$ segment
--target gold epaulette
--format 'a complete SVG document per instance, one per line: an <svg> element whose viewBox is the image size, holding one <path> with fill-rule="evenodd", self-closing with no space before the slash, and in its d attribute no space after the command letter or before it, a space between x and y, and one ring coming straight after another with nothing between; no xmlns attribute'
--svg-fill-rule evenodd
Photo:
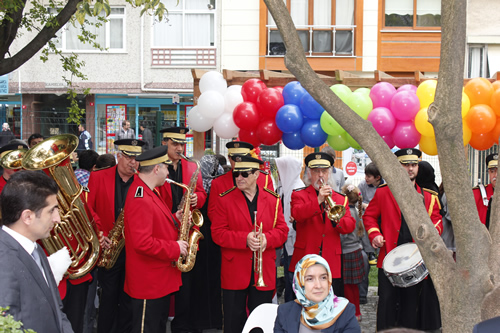
<svg viewBox="0 0 500 333"><path fill-rule="evenodd" d="M216 179L221 176L226 175L224 174L226 173L215 176L212 180Z"/></svg>
<svg viewBox="0 0 500 333"><path fill-rule="evenodd" d="M219 194L220 197L222 197L229 193L235 189L236 189L236 186L233 186L233 187L226 191Z"/></svg>
<svg viewBox="0 0 500 333"><path fill-rule="evenodd" d="M260 170L260 172L266 175L270 175L268 174L270 173L264 170Z"/></svg>
<svg viewBox="0 0 500 333"><path fill-rule="evenodd" d="M386 184L388 183L383 183L385 184L381 184L376 188L380 188L388 185Z"/></svg>
<svg viewBox="0 0 500 333"><path fill-rule="evenodd" d="M267 188L264 188L265 191L271 194L277 198L280 198L280 196L275 192Z"/></svg>
<svg viewBox="0 0 500 333"><path fill-rule="evenodd" d="M346 194L336 191L333 191L336 193L343 196L346 196Z"/></svg>
<svg viewBox="0 0 500 333"><path fill-rule="evenodd" d="M292 191L297 192L305 189L308 187L303 187L295 189Z"/></svg>
<svg viewBox="0 0 500 333"><path fill-rule="evenodd" d="M423 188L423 190L432 194L438 196L438 193L432 190L425 188Z"/></svg>
<svg viewBox="0 0 500 333"><path fill-rule="evenodd" d="M479 189L479 186L476 186L472 188L473 190L478 189Z"/></svg>

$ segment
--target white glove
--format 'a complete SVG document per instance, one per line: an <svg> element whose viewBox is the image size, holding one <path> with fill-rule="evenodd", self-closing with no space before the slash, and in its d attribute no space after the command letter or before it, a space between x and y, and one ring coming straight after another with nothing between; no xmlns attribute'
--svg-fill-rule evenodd
<svg viewBox="0 0 500 333"><path fill-rule="evenodd" d="M67 247L63 247L63 248L54 253L47 258L53 274L56 284L59 284L67 270L70 266L72 262L70 258L69 251Z"/></svg>

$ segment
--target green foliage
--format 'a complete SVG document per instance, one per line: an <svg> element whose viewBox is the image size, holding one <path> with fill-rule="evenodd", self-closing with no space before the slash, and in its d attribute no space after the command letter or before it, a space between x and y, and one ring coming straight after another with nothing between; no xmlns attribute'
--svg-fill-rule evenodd
<svg viewBox="0 0 500 333"><path fill-rule="evenodd" d="M15 320L12 315L6 313L9 309L9 307L4 308L0 306L0 333L36 333L34 330L30 329L21 329L22 325L23 325L22 322L18 321Z"/></svg>

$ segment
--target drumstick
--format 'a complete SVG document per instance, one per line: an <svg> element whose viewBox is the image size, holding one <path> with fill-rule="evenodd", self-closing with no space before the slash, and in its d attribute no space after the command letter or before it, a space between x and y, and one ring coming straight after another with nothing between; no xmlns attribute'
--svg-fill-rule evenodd
<svg viewBox="0 0 500 333"><path fill-rule="evenodd" d="M412 257L418 250L418 248L417 246L413 252L412 252L408 258Z"/></svg>

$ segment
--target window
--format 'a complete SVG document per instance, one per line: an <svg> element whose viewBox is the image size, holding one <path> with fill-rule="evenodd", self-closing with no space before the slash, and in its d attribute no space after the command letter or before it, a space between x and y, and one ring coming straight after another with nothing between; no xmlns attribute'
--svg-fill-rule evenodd
<svg viewBox="0 0 500 333"><path fill-rule="evenodd" d="M441 27L441 0L385 0L385 27L425 28Z"/></svg>
<svg viewBox="0 0 500 333"><path fill-rule="evenodd" d="M339 55L350 56L354 55L353 45L354 37L354 0L284 0L289 10L305 52L312 56L332 56ZM286 51L282 38L270 13L268 17L268 55L284 55Z"/></svg>
<svg viewBox="0 0 500 333"><path fill-rule="evenodd" d="M483 44L468 44L467 69L467 78L486 77L486 78L490 77L489 73L488 58L487 46Z"/></svg>
<svg viewBox="0 0 500 333"><path fill-rule="evenodd" d="M104 23L95 17L86 17L86 21L92 24L84 24L84 28L96 36L95 42L108 51L125 51L125 8L121 7L112 7L110 14L107 18L107 22ZM57 33L56 46L64 51L90 51L94 52L99 50L94 48L92 44L88 43L84 43L78 38L81 33L81 26L77 21L74 25L69 23ZM49 7L49 13L56 14L57 10Z"/></svg>
<svg viewBox="0 0 500 333"><path fill-rule="evenodd" d="M215 16L215 0L179 0L178 5L172 7L171 2L167 4L166 0L162 0L168 9L168 19L161 22L154 22L153 47L188 48L215 47Z"/></svg>

